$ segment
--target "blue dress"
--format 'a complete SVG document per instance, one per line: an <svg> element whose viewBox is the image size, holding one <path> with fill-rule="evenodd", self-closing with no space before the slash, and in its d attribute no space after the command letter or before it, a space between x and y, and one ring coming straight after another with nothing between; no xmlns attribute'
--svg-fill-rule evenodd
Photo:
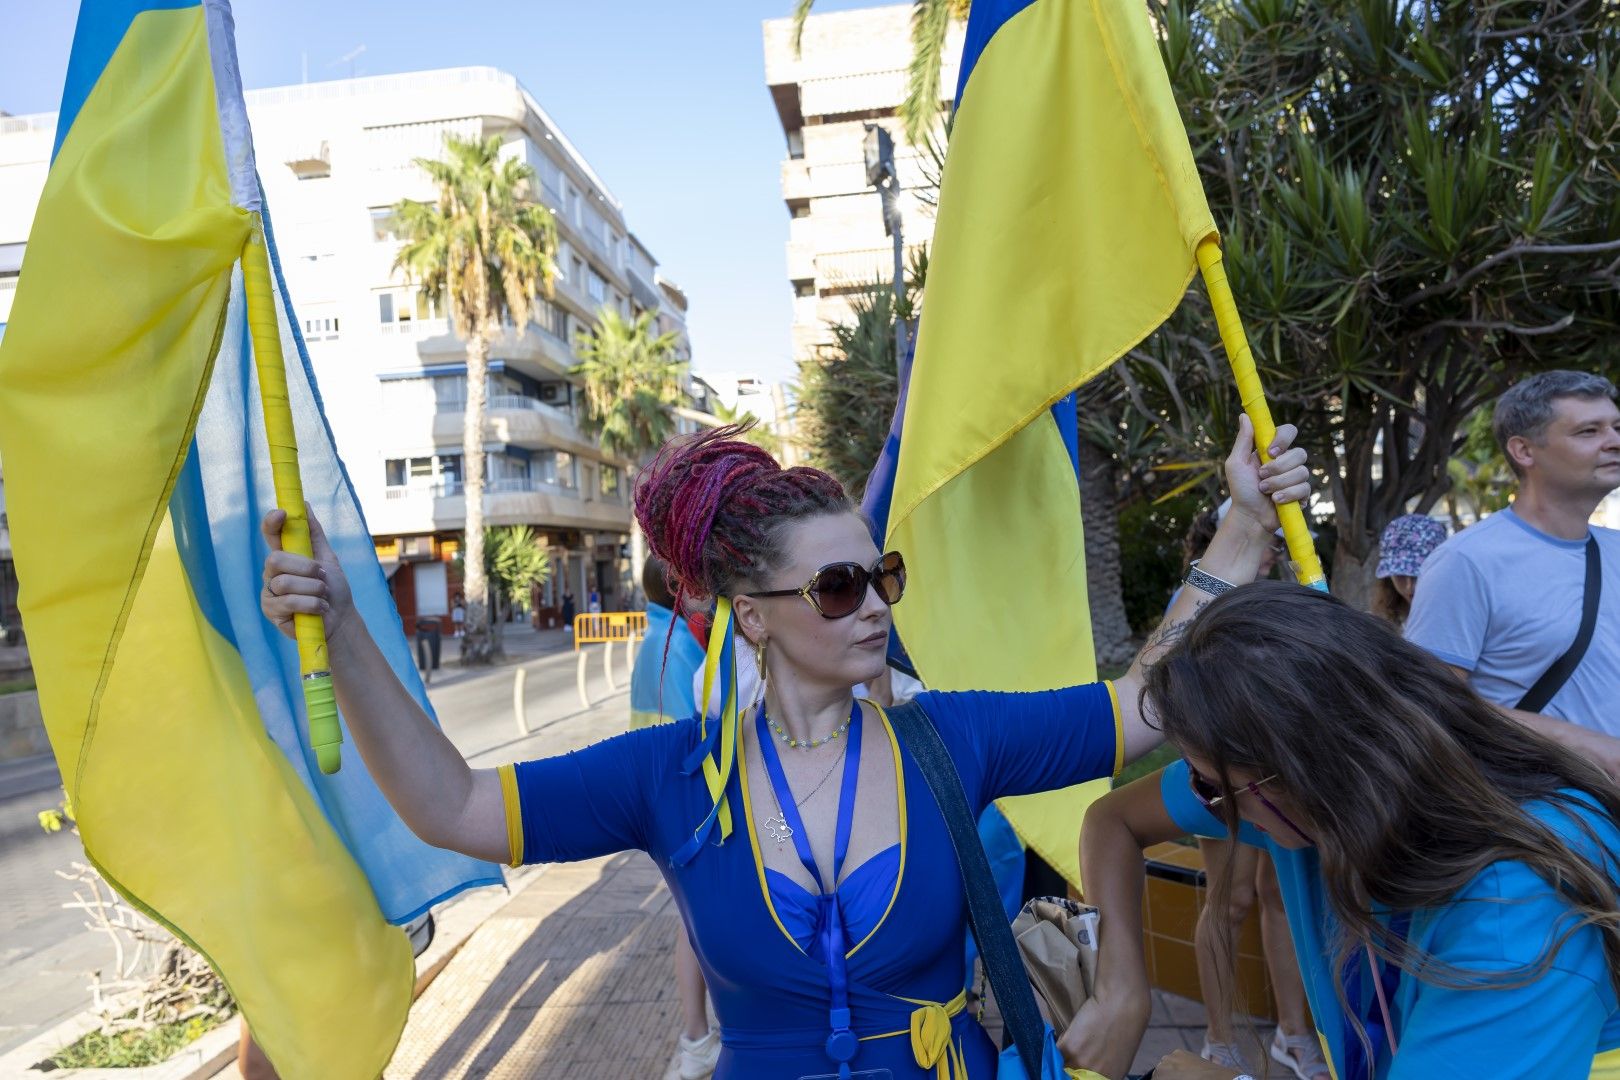
<svg viewBox="0 0 1620 1080"><path fill-rule="evenodd" d="M690 720L631 732L570 754L514 766L524 862L569 861L634 849L647 852L659 865L688 929L713 997L724 1047L715 1076L720 1080L779 1080L837 1072L827 1053L829 994L827 967L814 956L814 897L801 886L762 865L743 763L727 793L737 830L724 844L707 846L684 867L670 862L712 803L701 773L683 774L681 764L699 745L698 724ZM913 759L881 715L879 724L868 723L866 738L888 742L898 775L900 842L846 873L837 893L850 934L847 963L854 1030L861 1040L854 1070L888 1069L896 1080L994 1080L997 1049L962 1006L966 909L957 863L940 813ZM1051 790L1114 774L1122 761L1118 711L1111 685L1101 683L1038 693L925 693L916 699L937 727L954 760L975 814L997 798Z"/></svg>

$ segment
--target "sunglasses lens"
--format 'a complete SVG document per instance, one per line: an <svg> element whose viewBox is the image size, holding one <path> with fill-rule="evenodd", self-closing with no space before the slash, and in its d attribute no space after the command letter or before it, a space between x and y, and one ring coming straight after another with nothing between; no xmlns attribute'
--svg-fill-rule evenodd
<svg viewBox="0 0 1620 1080"><path fill-rule="evenodd" d="M898 602L903 596L906 583L906 573L903 560L899 553L892 552L885 555L879 564L875 580L879 594L887 604L892 605Z"/></svg>
<svg viewBox="0 0 1620 1080"><path fill-rule="evenodd" d="M824 568L819 572L814 592L821 614L827 618L838 618L846 616L857 610L863 602L869 578L867 571L856 564L838 564Z"/></svg>
<svg viewBox="0 0 1620 1080"><path fill-rule="evenodd" d="M1196 797L1207 806L1220 796L1220 792L1211 782L1196 771L1189 769L1189 776L1190 785Z"/></svg>

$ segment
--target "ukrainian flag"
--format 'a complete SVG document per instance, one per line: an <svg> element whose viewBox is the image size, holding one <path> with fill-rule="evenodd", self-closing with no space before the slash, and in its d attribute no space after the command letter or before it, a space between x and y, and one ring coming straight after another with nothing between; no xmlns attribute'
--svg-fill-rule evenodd
<svg viewBox="0 0 1620 1080"><path fill-rule="evenodd" d="M259 615L257 600L264 549L256 523L274 499L239 262L263 210L226 0L83 0L64 92L52 168L42 196L0 358L0 434L15 558L46 724L89 858L124 897L201 951L222 975L281 1076L374 1078L383 1071L403 1026L414 982L410 948L396 924L466 887L500 880L496 867L422 846L390 811L356 754L337 775L322 776L308 747L296 649ZM306 494L345 565L361 613L401 678L427 704L356 500L335 451L264 218Z"/></svg>
<svg viewBox="0 0 1620 1080"><path fill-rule="evenodd" d="M1073 684L1095 678L1079 497L1074 391L1151 333L1177 307L1197 267L1195 249L1215 232L1143 0L975 0L968 25L949 152L944 169L922 318L900 424L891 439L892 494L888 500L887 546L904 551L915 588L894 612L900 637L930 688L1026 690ZM1008 801L1003 808L1027 844L1078 883L1076 831L1088 795L1079 790Z"/></svg>

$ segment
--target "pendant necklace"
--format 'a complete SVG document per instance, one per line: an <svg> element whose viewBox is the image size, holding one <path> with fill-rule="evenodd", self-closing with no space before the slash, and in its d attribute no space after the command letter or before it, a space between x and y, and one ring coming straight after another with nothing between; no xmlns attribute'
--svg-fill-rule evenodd
<svg viewBox="0 0 1620 1080"><path fill-rule="evenodd" d="M768 837L777 847L779 852L792 837L795 832L787 822L781 808L780 799L777 798L777 814L765 822L764 827ZM799 805L804 806L821 790L843 761L847 753L847 742L825 775L804 797L796 800Z"/></svg>

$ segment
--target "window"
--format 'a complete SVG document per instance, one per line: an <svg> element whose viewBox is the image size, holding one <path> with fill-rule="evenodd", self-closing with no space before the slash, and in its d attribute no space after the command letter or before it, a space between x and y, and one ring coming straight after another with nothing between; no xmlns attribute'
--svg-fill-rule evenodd
<svg viewBox="0 0 1620 1080"><path fill-rule="evenodd" d="M567 452L555 450L543 450L535 453L531 461L531 475L545 483L569 490L578 490L577 461L573 455Z"/></svg>
<svg viewBox="0 0 1620 1080"><path fill-rule="evenodd" d="M794 282L794 293L796 297L803 298L816 296L816 288L813 280L800 280Z"/></svg>
<svg viewBox="0 0 1620 1080"><path fill-rule="evenodd" d="M557 338L567 341L567 317L563 309L550 300L541 299L536 302L534 309L534 320L541 328Z"/></svg>
<svg viewBox="0 0 1620 1080"><path fill-rule="evenodd" d="M805 154L802 128L787 133L787 145L789 157L793 159L803 159Z"/></svg>
<svg viewBox="0 0 1620 1080"><path fill-rule="evenodd" d="M607 498L618 498L620 486L620 473L618 468L604 463L600 467L600 494Z"/></svg>
<svg viewBox="0 0 1620 1080"><path fill-rule="evenodd" d="M405 287L377 291L379 321L384 333L411 334L415 323L441 319L443 315L439 304L420 289ZM440 328L434 327L428 331L433 333Z"/></svg>
<svg viewBox="0 0 1620 1080"><path fill-rule="evenodd" d="M336 340L339 336L339 318L335 316L309 318L303 319L303 332L306 341L323 341Z"/></svg>
<svg viewBox="0 0 1620 1080"><path fill-rule="evenodd" d="M426 488L438 483L460 482L461 478L461 455L435 455L393 459L385 461L385 477L387 487L395 489L408 488Z"/></svg>
<svg viewBox="0 0 1620 1080"><path fill-rule="evenodd" d="M576 255L570 258L570 267L569 278L578 286L584 284L585 276L584 261Z"/></svg>
<svg viewBox="0 0 1620 1080"><path fill-rule="evenodd" d="M370 211L374 241L387 242L398 241L403 239L398 218L392 207L373 207Z"/></svg>
<svg viewBox="0 0 1620 1080"><path fill-rule="evenodd" d="M796 219L803 219L811 217L811 207L808 201L795 203L792 208L792 217Z"/></svg>
<svg viewBox="0 0 1620 1080"><path fill-rule="evenodd" d="M592 299L600 303L605 303L607 295L607 281L593 269L588 276L587 292Z"/></svg>

